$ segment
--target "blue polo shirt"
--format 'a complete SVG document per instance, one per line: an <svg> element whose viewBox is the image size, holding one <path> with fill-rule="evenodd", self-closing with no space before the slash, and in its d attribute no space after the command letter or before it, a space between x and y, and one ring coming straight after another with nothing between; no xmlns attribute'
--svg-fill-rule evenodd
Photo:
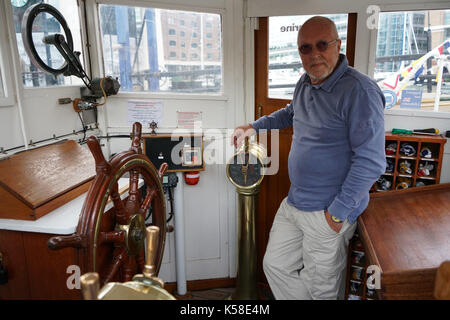
<svg viewBox="0 0 450 320"><path fill-rule="evenodd" d="M291 184L287 200L289 204L303 211L327 210L334 216L342 220L347 219L352 224L368 205L370 188L373 184L386 169L385 147L384 110L385 101L382 92L373 80L349 66L346 57L341 54L339 58L340 64L326 81L317 85L312 85L309 76L305 73L297 83L292 101L284 108L276 111L270 115L262 117L250 124L258 131L262 129L282 129L293 126L293 137L288 162L288 168Z"/></svg>

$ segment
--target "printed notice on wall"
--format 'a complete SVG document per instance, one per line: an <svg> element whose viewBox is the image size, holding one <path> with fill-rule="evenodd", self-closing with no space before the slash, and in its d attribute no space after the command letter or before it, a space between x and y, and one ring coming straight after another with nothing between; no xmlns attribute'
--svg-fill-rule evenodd
<svg viewBox="0 0 450 320"><path fill-rule="evenodd" d="M177 111L177 128L189 129L193 130L195 126L199 128L201 128L202 124L201 125L202 119L202 112L185 112Z"/></svg>
<svg viewBox="0 0 450 320"><path fill-rule="evenodd" d="M163 102L159 101L134 100L129 100L128 103L127 114L128 120L128 124L132 124L135 122L139 122L144 125L146 125L154 121L158 124L160 124L162 120L163 110Z"/></svg>

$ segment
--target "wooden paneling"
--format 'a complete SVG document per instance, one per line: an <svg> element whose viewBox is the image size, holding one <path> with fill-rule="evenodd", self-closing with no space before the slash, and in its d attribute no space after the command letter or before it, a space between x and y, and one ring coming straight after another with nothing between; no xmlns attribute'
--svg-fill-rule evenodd
<svg viewBox="0 0 450 320"><path fill-rule="evenodd" d="M8 281L6 284L0 285L0 300L7 299L31 299L28 282L27 263L24 251L22 233L20 232L4 230L0 230L0 251L3 255L3 265L8 271Z"/></svg>
<svg viewBox="0 0 450 320"><path fill-rule="evenodd" d="M23 238L24 250L28 266L30 293L32 299L80 299L80 291L75 289L69 290L66 283L71 274L67 273L67 267L73 265L77 265L74 248L66 248L54 251L48 249L46 243L48 239L55 235L36 233L23 232Z"/></svg>
<svg viewBox="0 0 450 320"><path fill-rule="evenodd" d="M33 209L29 207L23 202L8 191L6 190L0 185L0 199L1 203L0 208L0 218L7 219L13 219L28 220L33 219L34 214Z"/></svg>
<svg viewBox="0 0 450 320"><path fill-rule="evenodd" d="M75 249L69 248L53 251L49 250L46 245L47 240L54 235L48 234L35 233L0 230L0 250L3 255L4 265L8 270L8 283L0 286L0 299L80 299L80 290L70 290L67 288L66 281L71 274L66 273L68 265L77 265L75 254Z"/></svg>

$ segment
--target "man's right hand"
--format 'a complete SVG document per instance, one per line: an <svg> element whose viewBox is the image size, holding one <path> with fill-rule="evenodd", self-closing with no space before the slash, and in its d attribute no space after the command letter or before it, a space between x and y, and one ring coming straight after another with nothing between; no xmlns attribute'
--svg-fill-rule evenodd
<svg viewBox="0 0 450 320"><path fill-rule="evenodd" d="M256 134L256 130L249 124L246 125L244 125L236 127L231 137L231 145L235 145L235 148L239 148L247 135L249 137L255 134Z"/></svg>

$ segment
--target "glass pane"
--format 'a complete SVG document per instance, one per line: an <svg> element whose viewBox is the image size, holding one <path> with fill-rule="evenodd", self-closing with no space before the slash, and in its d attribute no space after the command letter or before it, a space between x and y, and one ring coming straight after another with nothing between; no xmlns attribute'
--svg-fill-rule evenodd
<svg viewBox="0 0 450 320"><path fill-rule="evenodd" d="M297 39L298 31L303 23L313 15L301 15L299 16L292 16L270 17L269 22L269 97L274 98L287 99L291 99L297 82L302 74L305 72L302 66L297 46ZM348 19L348 14L334 14L332 15L321 15L329 18L335 22L338 31L339 37L342 41L341 46L341 53L346 54L347 27Z"/></svg>
<svg viewBox="0 0 450 320"><path fill-rule="evenodd" d="M439 111L450 111L450 77L449 73L450 67L450 10L432 10L428 11L390 12L380 12L376 54L376 62L374 77L378 82L379 86L385 91L385 95L390 96L393 106L388 104L387 107L398 108L420 108L424 110L433 110L439 82L440 68L442 72L442 78ZM413 94L417 103L409 104L405 96ZM403 96L404 102L400 103Z"/></svg>
<svg viewBox="0 0 450 320"><path fill-rule="evenodd" d="M119 78L121 85L121 91L138 92L160 92L204 94L208 93L217 94L222 93L222 71L221 18L219 14L202 13L183 11L108 5L100 5L100 17L103 46L104 65L106 74Z"/></svg>
<svg viewBox="0 0 450 320"><path fill-rule="evenodd" d="M11 0L13 7L13 16L22 73L24 87L47 87L49 86L83 84L80 78L74 77L55 76L40 70L32 64L24 48L21 31L22 19L27 8L39 2L48 3L56 8L62 15L66 21L72 33L74 50L81 52L81 30L79 17L77 0L49 0L39 1L35 0L25 1L17 1ZM56 69L64 64L64 60L54 45L45 45L42 41L43 37L56 33L60 33L64 35L64 31L58 21L51 15L41 13L34 19L33 30L33 36L35 47L41 59L49 66ZM80 60L83 64L83 56L81 53Z"/></svg>

